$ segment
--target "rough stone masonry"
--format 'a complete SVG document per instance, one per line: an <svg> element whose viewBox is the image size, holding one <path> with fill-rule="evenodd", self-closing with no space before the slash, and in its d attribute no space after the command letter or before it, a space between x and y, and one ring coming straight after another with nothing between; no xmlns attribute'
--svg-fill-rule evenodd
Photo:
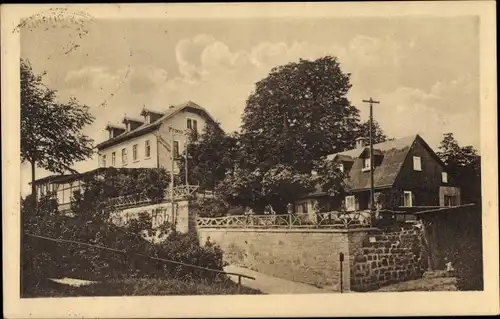
<svg viewBox="0 0 500 319"><path fill-rule="evenodd" d="M350 271L350 275L351 289L355 291L370 291L386 285L420 278L427 269L427 256L422 231L416 228L411 229L406 229L396 232L385 233L380 231L364 237L363 239L352 237L350 239L351 264Z"/></svg>
<svg viewBox="0 0 500 319"><path fill-rule="evenodd" d="M388 284L419 278L426 269L423 244L420 230L414 229L388 233L374 229L338 230L292 229L242 229L202 228L197 230L202 245L207 239L220 245L223 250L227 262L254 270L268 275L313 285L334 291L340 291L340 268L339 253L343 253L345 257L342 278L344 291L369 291Z"/></svg>

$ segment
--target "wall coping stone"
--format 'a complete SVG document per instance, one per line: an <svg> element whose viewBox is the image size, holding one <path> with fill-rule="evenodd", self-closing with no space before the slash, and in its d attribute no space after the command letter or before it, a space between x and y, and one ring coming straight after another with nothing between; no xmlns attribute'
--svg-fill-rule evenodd
<svg viewBox="0 0 500 319"><path fill-rule="evenodd" d="M369 228L347 229L309 229L303 228L287 229L283 228L273 229L269 228L265 229L259 228L215 228L199 228L198 231L209 232L218 232L222 231L229 232L258 232L281 233L344 233L365 232L370 231L377 230L377 228Z"/></svg>

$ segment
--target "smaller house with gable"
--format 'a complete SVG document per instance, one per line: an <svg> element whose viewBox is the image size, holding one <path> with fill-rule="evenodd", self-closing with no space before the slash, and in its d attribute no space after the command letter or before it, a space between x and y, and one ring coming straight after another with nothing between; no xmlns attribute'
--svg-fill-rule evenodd
<svg viewBox="0 0 500 319"><path fill-rule="evenodd" d="M376 207L380 209L397 210L401 207L430 206L460 206L460 189L454 186L448 175L445 165L427 143L418 134L373 145L373 159L374 167L370 166L370 147L365 145L364 138L357 138L356 143L356 148L327 156L328 160L335 161L339 169L345 173L345 197L331 197L320 189L313 192L295 202L295 213L315 213L320 209L324 211L338 211L342 209L349 211L358 211L369 210L371 205L370 186L371 186L370 171L373 170L374 180L374 195Z"/></svg>

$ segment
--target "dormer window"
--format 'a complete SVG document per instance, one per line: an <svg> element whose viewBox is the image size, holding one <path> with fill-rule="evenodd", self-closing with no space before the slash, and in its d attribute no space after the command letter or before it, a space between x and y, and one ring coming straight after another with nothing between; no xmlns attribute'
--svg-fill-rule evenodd
<svg viewBox="0 0 500 319"><path fill-rule="evenodd" d="M163 114L158 112L152 111L145 108L143 108L143 109L140 114L140 115L144 117L145 124L150 124L156 121L163 116Z"/></svg>
<svg viewBox="0 0 500 319"><path fill-rule="evenodd" d="M111 139L116 137L126 131L124 130L126 129L118 127L111 125L107 125L106 129L109 133L109 138Z"/></svg>
<svg viewBox="0 0 500 319"><path fill-rule="evenodd" d="M134 130L144 124L144 123L138 120L125 117L123 120L123 125L124 123L126 127L126 131L129 132Z"/></svg>
<svg viewBox="0 0 500 319"><path fill-rule="evenodd" d="M341 172L344 172L344 164L343 163L339 163L337 167Z"/></svg>
<svg viewBox="0 0 500 319"><path fill-rule="evenodd" d="M365 171L369 171L371 168L371 161L369 156L368 158L364 158L363 161L363 169L361 170Z"/></svg>

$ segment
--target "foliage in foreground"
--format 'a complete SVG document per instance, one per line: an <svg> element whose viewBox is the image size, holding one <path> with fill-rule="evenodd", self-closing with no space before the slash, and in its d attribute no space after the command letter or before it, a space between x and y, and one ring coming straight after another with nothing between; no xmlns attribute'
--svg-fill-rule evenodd
<svg viewBox="0 0 500 319"><path fill-rule="evenodd" d="M261 294L260 291L243 286L239 292L237 284L233 282L228 278L224 276L220 276L218 280L210 282L205 280L184 280L164 278L162 279L149 279L143 278L106 281L77 287L57 283L47 279L40 280L39 284L36 286L36 290L28 292L26 297L30 298L35 297L65 297L88 296L150 296L173 295L220 295L243 294Z"/></svg>
<svg viewBox="0 0 500 319"><path fill-rule="evenodd" d="M81 206L76 217L60 215L50 207L53 200L45 197L36 208L28 202L24 201L22 207L23 228L22 275L22 295L29 295L39 290L38 286L42 278L61 278L66 277L98 281L118 281L126 279L162 279L167 278L183 280L205 280L210 283L216 279L215 272L150 259L145 256L155 257L217 270L223 270L222 250L217 246L210 243L201 246L198 238L191 234L181 234L166 225L162 226L163 233L160 242L153 243L144 239L143 234L152 230L151 218L144 215L138 220L133 220L125 227L119 227L103 219L103 214L78 215L86 212ZM29 236L28 234L80 242L143 255L139 256L73 244L55 242Z"/></svg>
<svg viewBox="0 0 500 319"><path fill-rule="evenodd" d="M457 279L457 289L464 291L480 291L484 289L483 262L482 235L482 231L481 204L475 208L461 214L458 217L450 218L446 221L453 229L453 238L449 241L452 243L446 253L447 260L452 262Z"/></svg>

